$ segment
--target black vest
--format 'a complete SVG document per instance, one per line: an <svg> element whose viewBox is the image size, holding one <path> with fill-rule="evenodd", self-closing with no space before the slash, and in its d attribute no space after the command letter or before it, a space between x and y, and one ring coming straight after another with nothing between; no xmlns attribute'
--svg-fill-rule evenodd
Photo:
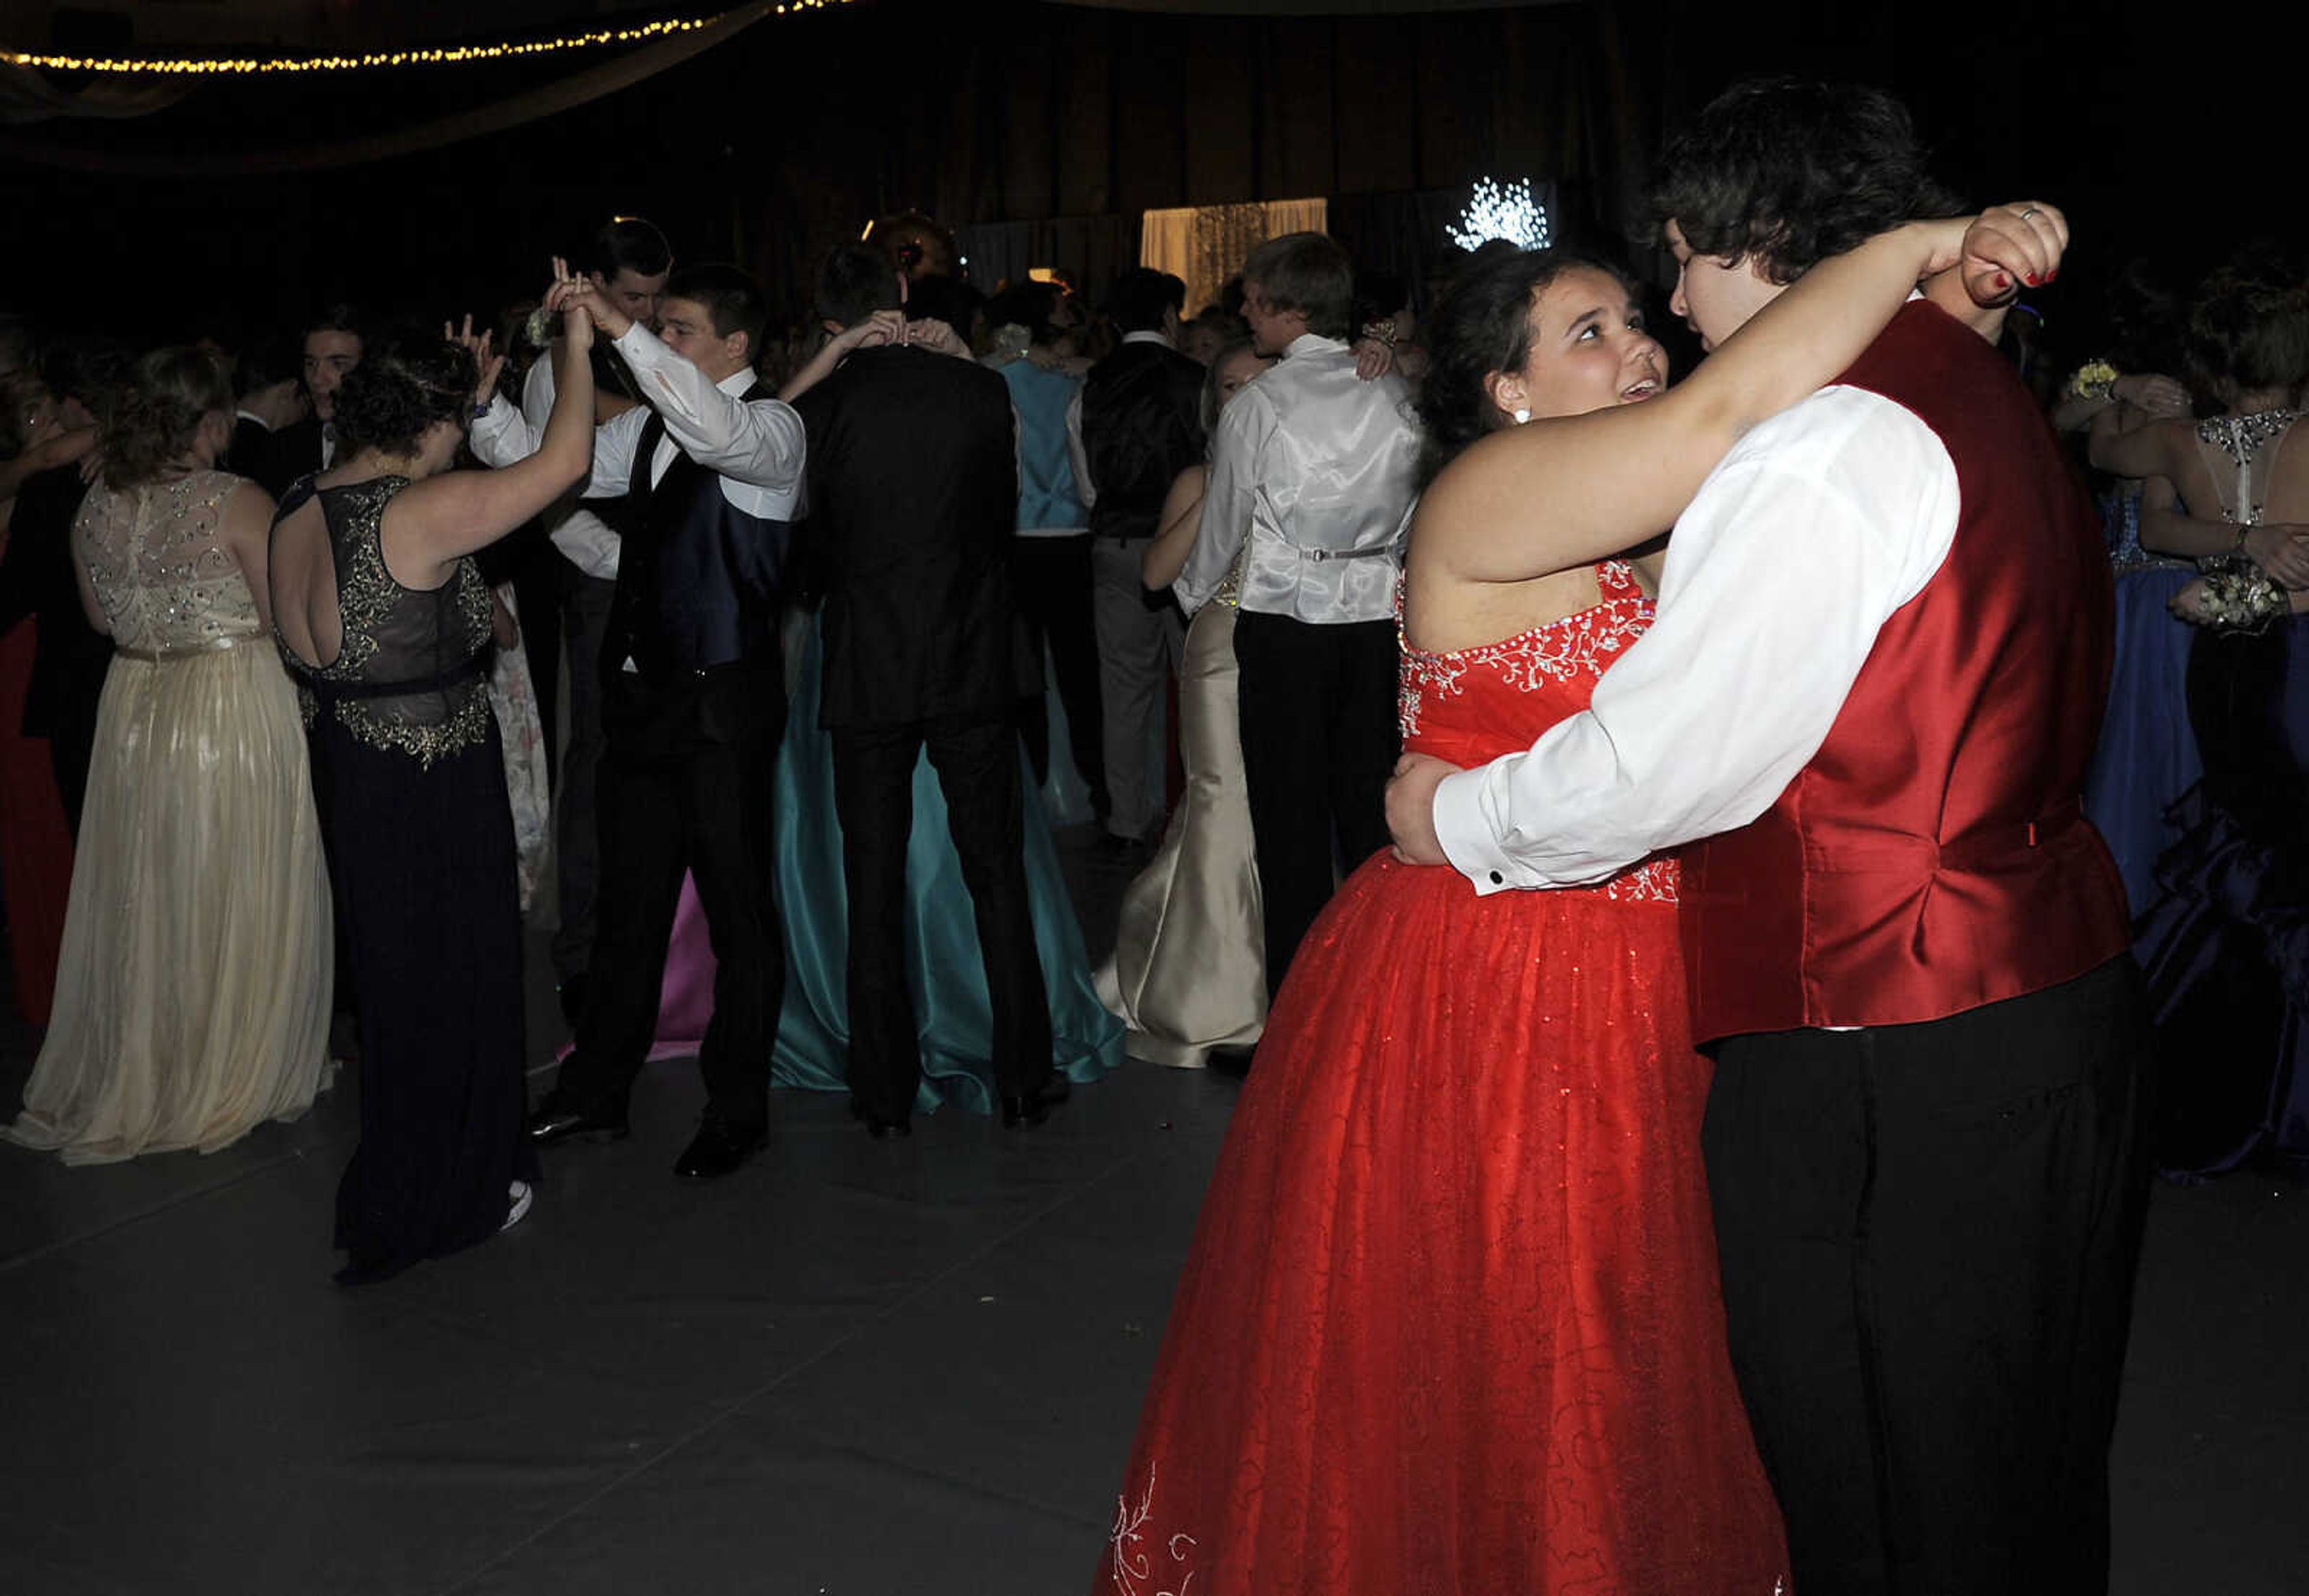
<svg viewBox="0 0 2309 1596"><path fill-rule="evenodd" d="M612 674L630 657L645 680L659 681L749 658L777 647L781 586L790 537L789 523L754 516L736 507L722 491L721 476L679 451L653 487L649 473L665 424L653 411L639 436L626 499L619 567L602 667ZM758 381L743 396L748 403L772 394Z"/></svg>
<svg viewBox="0 0 2309 1596"><path fill-rule="evenodd" d="M1180 471L1203 458L1205 445L1198 412L1203 370L1193 360L1159 343L1126 344L1091 369L1081 398L1084 451L1096 494L1089 514L1089 528L1095 535L1136 538L1152 535L1158 528L1162 506Z"/></svg>

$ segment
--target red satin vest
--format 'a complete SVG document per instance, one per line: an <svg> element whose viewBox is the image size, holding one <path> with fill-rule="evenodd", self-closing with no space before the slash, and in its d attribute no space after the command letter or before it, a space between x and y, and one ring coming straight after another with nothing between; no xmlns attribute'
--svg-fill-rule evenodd
<svg viewBox="0 0 2309 1596"><path fill-rule="evenodd" d="M2030 397L1990 344L1932 307L1912 303L1840 381L1899 403L1935 432L1953 461L1961 499L1952 549L1925 588L1888 620L1821 748L1764 816L1686 851L1683 926L1697 1040L1801 1028L1873 1026L1925 1021L2045 988L2086 973L2128 946L2128 913L2120 877L2079 800L2103 716L2113 657L2113 589L2103 542L2088 500Z"/></svg>

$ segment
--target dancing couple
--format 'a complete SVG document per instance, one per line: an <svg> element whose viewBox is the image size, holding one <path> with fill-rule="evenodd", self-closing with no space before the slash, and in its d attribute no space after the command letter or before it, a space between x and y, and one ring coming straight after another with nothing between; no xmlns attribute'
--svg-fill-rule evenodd
<svg viewBox="0 0 2309 1596"><path fill-rule="evenodd" d="M1099 1577L1103 1593L1619 1592L1628 1596L2104 1589L2107 1458L2144 1184L2137 1133L2138 1001L2120 883L2076 802L2108 676L2110 600L2097 528L2040 416L1987 340L2015 286L2056 269L2066 230L2042 204L1945 221L1904 111L1875 92L1780 82L1731 90L1670 151L1657 206L1682 272L1673 300L1713 356L1677 389L1619 273L1562 253L1510 254L1469 265L1431 317L1425 490L1413 528L1402 606L1404 761L1388 799L1397 852L1366 862L1322 915L1279 994L1182 1277ZM1615 559L1674 525L1666 558Z"/></svg>

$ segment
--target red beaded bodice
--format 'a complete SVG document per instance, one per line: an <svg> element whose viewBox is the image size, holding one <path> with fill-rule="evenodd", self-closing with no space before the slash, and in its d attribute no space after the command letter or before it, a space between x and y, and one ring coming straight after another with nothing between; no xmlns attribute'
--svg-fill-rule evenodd
<svg viewBox="0 0 2309 1596"><path fill-rule="evenodd" d="M1654 606L1628 564L1613 559L1596 566L1600 603L1500 641L1462 649L1431 652L1402 642L1399 720L1406 751L1424 753L1470 768L1526 749L1553 724L1585 710L1604 672L1640 636L1653 619ZM1672 860L1648 861L1604 887L1612 896L1673 897L1676 881Z"/></svg>

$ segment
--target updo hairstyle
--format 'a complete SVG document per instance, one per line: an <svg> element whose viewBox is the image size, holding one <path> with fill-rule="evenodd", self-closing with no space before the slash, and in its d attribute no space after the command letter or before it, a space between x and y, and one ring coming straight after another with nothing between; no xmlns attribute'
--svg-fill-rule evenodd
<svg viewBox="0 0 2309 1596"><path fill-rule="evenodd" d="M1461 265L1427 319L1424 333L1430 363L1416 405L1424 429L1418 478L1423 490L1458 453L1502 424L1485 386L1490 374L1519 370L1530 356L1533 298L1570 269L1601 272L1634 292L1636 285L1621 267L1571 249L1493 249L1487 245Z"/></svg>
<svg viewBox="0 0 2309 1596"><path fill-rule="evenodd" d="M2276 251L2265 247L2248 250L2207 276L2189 310L2183 336L2184 360L2194 385L2227 403L2244 394L2287 389L2288 403L2298 403L2302 386L2309 380L2309 293L2297 269Z"/></svg>
<svg viewBox="0 0 2309 1596"><path fill-rule="evenodd" d="M415 454L426 431L439 421L463 424L470 413L479 373L471 352L456 343L415 333L387 341L345 375L336 395L334 417L341 459L367 447L393 456L405 456Z"/></svg>
<svg viewBox="0 0 2309 1596"><path fill-rule="evenodd" d="M203 351L191 346L172 346L151 351L138 361L103 436L105 482L116 490L125 490L160 481L193 449L203 421L212 412L232 413L233 400L230 381L220 363Z"/></svg>

